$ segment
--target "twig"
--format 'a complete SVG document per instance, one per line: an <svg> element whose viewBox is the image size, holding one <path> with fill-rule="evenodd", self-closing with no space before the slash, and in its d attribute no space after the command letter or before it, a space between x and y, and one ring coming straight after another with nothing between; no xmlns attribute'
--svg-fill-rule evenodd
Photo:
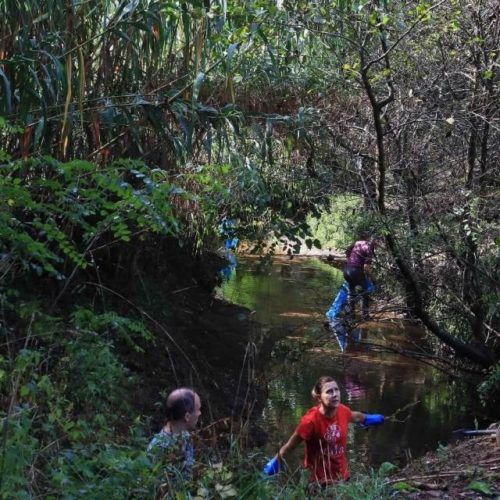
<svg viewBox="0 0 500 500"><path fill-rule="evenodd" d="M102 145L97 149L89 154L88 154L87 158L90 158L94 156L104 149L108 147L115 142L125 135L128 131L128 129L114 137L106 143Z"/></svg>
<svg viewBox="0 0 500 500"><path fill-rule="evenodd" d="M464 470L456 470L454 471L446 471L440 472L433 474L416 476L404 477L396 478L389 481L388 480L388 484L392 484L403 481L408 482L421 480L428 479L436 479L442 478L452 477L456 475L462 475L467 472Z"/></svg>
<svg viewBox="0 0 500 500"><path fill-rule="evenodd" d="M363 70L367 70L374 64L378 63L397 47L398 44L425 18L427 14L441 5L447 1L445 0L441 0L441 1L425 10L425 13L420 15L417 19L397 40L378 57L368 62L363 68Z"/></svg>
<svg viewBox="0 0 500 500"><path fill-rule="evenodd" d="M500 461L500 456L498 456L487 460L485 460L479 463L478 465L485 466Z"/></svg>
<svg viewBox="0 0 500 500"><path fill-rule="evenodd" d="M421 402L420 400L415 402L411 403L408 404L403 407L398 409L390 415L385 417L385 420L389 420L393 422L401 423L406 422L407 419L408 421L409 415L404 420L400 420L396 419L396 416L400 413L420 403Z"/></svg>
<svg viewBox="0 0 500 500"><path fill-rule="evenodd" d="M54 300L51 306L52 311L60 299L66 291L69 285L76 273L80 269L80 265L76 264L72 272L68 278L67 278L63 287L59 293ZM82 255L82 258L85 258L87 254L91 251L94 244L107 230L110 226L112 222L110 222L104 226L103 229L94 236L87 246Z"/></svg>
<svg viewBox="0 0 500 500"><path fill-rule="evenodd" d="M361 345L368 347L375 347L382 351L386 351L391 352L414 359L416 359L421 362L439 370L454 378L459 378L458 375L446 369L438 364L430 362L426 359L433 359L444 364L452 365L452 367L470 373L477 374L477 372L454 366L453 367L452 362L434 355L401 349L374 343L364 342L360 342Z"/></svg>
<svg viewBox="0 0 500 500"><path fill-rule="evenodd" d="M171 294L171 295L183 292L189 290L196 287L194 286L196 285L192 285L192 286L185 287L168 293Z"/></svg>
<svg viewBox="0 0 500 500"><path fill-rule="evenodd" d="M175 340L168 332L163 325L157 321L152 317L145 311L134 303L119 293L112 289L98 283L90 282L86 282L85 285L91 285L96 287L101 288L115 295L121 299L125 302L133 306L139 313L145 317L159 328L179 351L184 357L193 370L197 377L201 380L201 378L193 363L189 357L185 352ZM175 368L171 359L171 364L175 375Z"/></svg>

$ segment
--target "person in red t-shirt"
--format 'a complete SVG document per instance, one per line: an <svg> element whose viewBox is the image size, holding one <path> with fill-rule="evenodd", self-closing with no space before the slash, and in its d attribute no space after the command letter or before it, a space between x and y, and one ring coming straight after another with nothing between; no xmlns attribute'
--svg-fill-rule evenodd
<svg viewBox="0 0 500 500"><path fill-rule="evenodd" d="M383 423L384 419L383 415L367 414L355 411L340 403L340 391L337 383L333 378L325 376L319 379L312 390L312 396L319 404L311 409L302 417L298 426L286 444L282 446L277 455L266 464L264 471L268 476L279 472L281 462L287 454L297 447L304 440L306 445L304 464L311 472L310 481L325 485L329 485L336 481L349 479L349 472L346 454L348 425L352 422L368 425L377 425Z"/></svg>

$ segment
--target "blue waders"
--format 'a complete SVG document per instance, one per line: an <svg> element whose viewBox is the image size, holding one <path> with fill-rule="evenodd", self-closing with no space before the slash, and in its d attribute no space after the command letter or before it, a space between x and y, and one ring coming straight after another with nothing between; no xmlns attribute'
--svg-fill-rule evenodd
<svg viewBox="0 0 500 500"><path fill-rule="evenodd" d="M338 293L326 314L331 332L335 335L342 353L347 346L348 325L347 325L350 312L345 308L348 306L349 290L348 284L345 281L341 286ZM365 287L366 291L365 293L372 293L376 290L376 286L366 277Z"/></svg>

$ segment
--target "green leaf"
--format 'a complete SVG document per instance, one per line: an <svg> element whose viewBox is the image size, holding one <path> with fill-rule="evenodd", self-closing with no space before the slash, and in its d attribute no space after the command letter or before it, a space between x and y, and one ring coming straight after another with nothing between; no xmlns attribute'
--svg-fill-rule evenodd
<svg viewBox="0 0 500 500"><path fill-rule="evenodd" d="M199 92L203 83L205 78L205 74L203 72L199 72L193 84L193 88L192 99L193 102L196 102L198 98Z"/></svg>
<svg viewBox="0 0 500 500"><path fill-rule="evenodd" d="M42 116L39 121L35 131L35 135L34 140L35 145L37 145L39 142L43 131L45 126L45 118Z"/></svg>
<svg viewBox="0 0 500 500"><path fill-rule="evenodd" d="M483 481L473 481L468 485L468 489L484 494L489 496L493 494L491 488L489 484Z"/></svg>
<svg viewBox="0 0 500 500"><path fill-rule="evenodd" d="M397 466L389 462L383 462L379 468L378 473L381 477L385 477L397 469Z"/></svg>
<svg viewBox="0 0 500 500"><path fill-rule="evenodd" d="M0 77L2 78L3 82L4 93L5 99L5 110L8 115L12 112L12 97L10 81L9 80L4 72L0 66Z"/></svg>
<svg viewBox="0 0 500 500"><path fill-rule="evenodd" d="M239 44L237 43L232 43L228 48L226 56L226 67L228 71L230 70L233 57Z"/></svg>
<svg viewBox="0 0 500 500"><path fill-rule="evenodd" d="M403 481L396 483L392 485L392 488L397 491L419 491L415 487L408 483Z"/></svg>

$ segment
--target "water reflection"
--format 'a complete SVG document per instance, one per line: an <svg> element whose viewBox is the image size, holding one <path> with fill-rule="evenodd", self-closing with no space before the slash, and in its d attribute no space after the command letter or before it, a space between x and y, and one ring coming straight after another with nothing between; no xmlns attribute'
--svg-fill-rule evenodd
<svg viewBox="0 0 500 500"><path fill-rule="evenodd" d="M319 375L330 375L336 378L341 388L343 402L356 410L395 416L402 422L389 422L377 429L365 429L351 425L349 441L350 462L353 470L360 465L376 466L385 461L401 464L409 454L415 458L447 441L454 429L474 426L476 403L467 396L464 387L447 379L443 374L428 366L396 354L373 350L373 345L400 346L417 350L423 341L423 332L416 328L404 328L398 323L372 324L368 327L331 336L323 327L324 315L343 280L341 272L317 260L280 261L263 271L259 270L255 261L243 261L230 281L224 285L222 292L226 299L253 309L257 321L269 328L269 336L276 340L292 336L301 340L314 340L305 345L299 344L293 357L286 357L286 353L269 361L266 367L269 395L259 423L269 434L268 453L273 453L293 432L300 418L312 405L310 392ZM294 455L295 464L299 463L302 454L298 452ZM407 406L403 412L396 411Z"/></svg>
<svg viewBox="0 0 500 500"><path fill-rule="evenodd" d="M337 342L339 348L342 353L346 351L349 344L356 346L361 342L362 336L362 330L359 328L350 328L348 322L343 318L336 318L331 321L329 321L327 326L331 339Z"/></svg>

